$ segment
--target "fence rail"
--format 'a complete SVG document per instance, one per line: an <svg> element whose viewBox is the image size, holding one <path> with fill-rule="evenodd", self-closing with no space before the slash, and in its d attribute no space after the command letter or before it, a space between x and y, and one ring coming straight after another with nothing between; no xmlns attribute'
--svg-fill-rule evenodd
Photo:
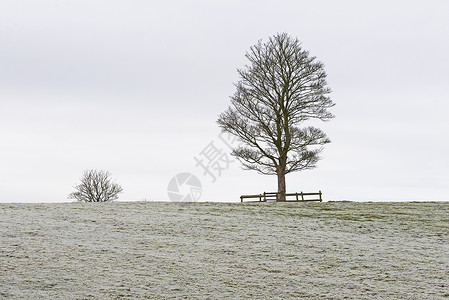
<svg viewBox="0 0 449 300"><path fill-rule="evenodd" d="M287 193L285 194L286 198L285 201L290 202L297 202L301 201L310 202L314 201L318 202L322 202L322 192L320 191L317 193L302 193L304 192L296 193ZM261 202L265 202L269 200L277 200L278 198L278 193L276 192L264 192L263 194L247 195L241 195L240 198L242 203L244 198L245 199L249 199L258 198L260 203ZM309 196L317 196L320 198L314 198L310 199ZM293 199L287 199L290 197L296 197L292 200Z"/></svg>

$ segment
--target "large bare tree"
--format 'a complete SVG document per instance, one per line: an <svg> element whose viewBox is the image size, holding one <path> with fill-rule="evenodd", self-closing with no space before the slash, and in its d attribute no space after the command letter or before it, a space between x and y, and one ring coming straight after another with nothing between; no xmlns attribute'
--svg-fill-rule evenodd
<svg viewBox="0 0 449 300"><path fill-rule="evenodd" d="M285 33L271 36L265 44L260 41L245 54L250 64L237 71L241 78L235 85L237 89L235 93L231 98L231 106L219 116L218 123L222 130L238 137L242 145L232 150L232 154L243 164L245 169L255 170L262 174L277 175L278 183L278 201L284 201L286 190L285 175L291 172L314 168L319 159L322 146L330 141L322 130L312 126L299 127L306 121L310 119L328 120L334 117L328 110L334 105L328 95L331 92L327 85L324 65L302 48L299 39L291 37Z"/></svg>
<svg viewBox="0 0 449 300"><path fill-rule="evenodd" d="M118 199L118 194L122 192L123 190L121 186L113 182L110 178L111 174L109 172L101 170L85 170L81 179L81 184L74 187L76 191L68 195L68 199L74 199L80 202L106 202L116 200Z"/></svg>

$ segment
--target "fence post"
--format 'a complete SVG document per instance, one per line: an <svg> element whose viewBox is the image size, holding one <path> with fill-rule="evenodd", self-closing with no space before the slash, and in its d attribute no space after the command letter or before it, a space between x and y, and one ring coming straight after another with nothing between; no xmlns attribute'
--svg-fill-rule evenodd
<svg viewBox="0 0 449 300"><path fill-rule="evenodd" d="M303 202L304 200L304 195L302 191L301 190L301 196Z"/></svg>
<svg viewBox="0 0 449 300"><path fill-rule="evenodd" d="M319 192L320 202L322 202L322 194L321 189Z"/></svg>

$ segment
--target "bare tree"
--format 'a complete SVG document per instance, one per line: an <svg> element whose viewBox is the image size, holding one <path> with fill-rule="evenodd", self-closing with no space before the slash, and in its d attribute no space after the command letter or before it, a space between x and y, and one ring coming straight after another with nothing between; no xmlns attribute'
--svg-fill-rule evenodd
<svg viewBox="0 0 449 300"><path fill-rule="evenodd" d="M76 191L68 195L68 199L75 199L80 202L106 202L116 200L118 199L118 194L122 192L123 190L121 186L111 181L109 172L101 170L85 170L81 179L81 184L74 187Z"/></svg>
<svg viewBox="0 0 449 300"><path fill-rule="evenodd" d="M319 159L319 155L322 150L322 145L331 142L322 130L312 126L298 127L305 121L312 119L318 119L324 121L330 120L334 116L327 110L334 105L328 95L331 91L327 86L324 65L302 48L299 40L291 37L285 33L272 36L265 44L260 41L256 45L252 46L246 56L250 63L242 69L237 69L241 79L235 85L237 90L231 98L231 106L223 113L219 117L217 121L223 132L227 132L237 136L243 145L233 149L232 153L243 165L245 169L255 170L262 174L277 175L278 183L278 201L284 201L286 189L285 175L291 172L314 168Z"/></svg>

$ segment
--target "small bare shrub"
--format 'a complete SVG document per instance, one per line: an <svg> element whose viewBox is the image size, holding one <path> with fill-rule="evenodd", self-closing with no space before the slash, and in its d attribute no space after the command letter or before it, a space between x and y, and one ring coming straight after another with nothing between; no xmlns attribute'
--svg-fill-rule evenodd
<svg viewBox="0 0 449 300"><path fill-rule="evenodd" d="M110 178L111 174L109 172L101 170L85 170L81 179L81 184L74 187L76 191L68 195L68 199L74 199L80 202L106 202L116 200L118 199L118 194L122 192L123 190L121 186L113 182Z"/></svg>

